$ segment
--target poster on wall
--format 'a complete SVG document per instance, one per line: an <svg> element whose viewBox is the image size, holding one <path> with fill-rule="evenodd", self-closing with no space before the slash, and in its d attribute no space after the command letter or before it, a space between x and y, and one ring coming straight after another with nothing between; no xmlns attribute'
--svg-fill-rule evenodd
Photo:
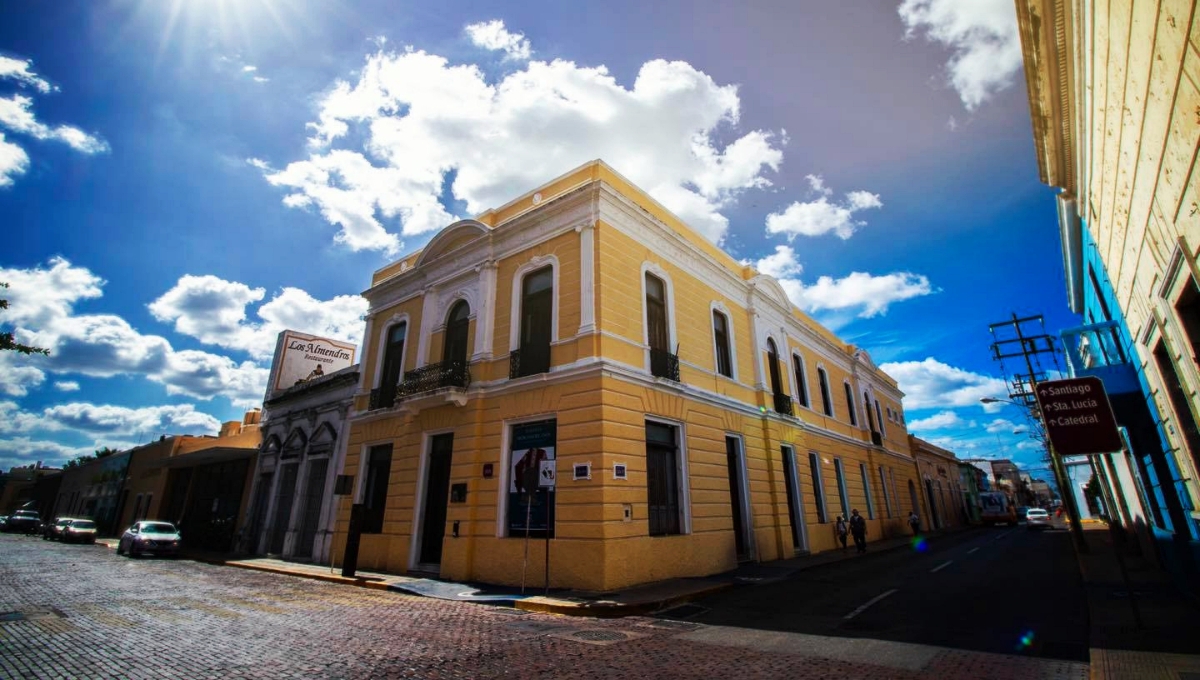
<svg viewBox="0 0 1200 680"><path fill-rule="evenodd" d="M528 527L529 536L542 537L548 532L553 537L554 509L554 491L552 487L540 486L536 481L528 489L525 484L538 476L528 474L526 470L540 471L544 463L555 461L556 437L556 419L513 426L508 464L508 528L510 536L524 536Z"/></svg>
<svg viewBox="0 0 1200 680"><path fill-rule="evenodd" d="M354 364L357 349L355 345L287 330L282 332L279 337L272 370L271 391L280 391L325 376Z"/></svg>

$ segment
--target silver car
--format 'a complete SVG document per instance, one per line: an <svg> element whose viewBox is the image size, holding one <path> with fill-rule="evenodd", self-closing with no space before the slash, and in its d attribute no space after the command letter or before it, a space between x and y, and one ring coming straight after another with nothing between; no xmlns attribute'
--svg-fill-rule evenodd
<svg viewBox="0 0 1200 680"><path fill-rule="evenodd" d="M1027 528L1032 529L1038 528L1043 529L1052 527L1052 522L1048 512L1044 509L1038 508L1031 508L1026 511L1025 517Z"/></svg>
<svg viewBox="0 0 1200 680"><path fill-rule="evenodd" d="M172 523L157 521L139 521L128 528L119 539L117 550L117 554L127 554L132 557L149 554L166 555L178 555L181 537L177 528Z"/></svg>
<svg viewBox="0 0 1200 680"><path fill-rule="evenodd" d="M69 519L58 531L55 537L64 542L72 542L94 544L96 539L97 527L93 521L85 519Z"/></svg>

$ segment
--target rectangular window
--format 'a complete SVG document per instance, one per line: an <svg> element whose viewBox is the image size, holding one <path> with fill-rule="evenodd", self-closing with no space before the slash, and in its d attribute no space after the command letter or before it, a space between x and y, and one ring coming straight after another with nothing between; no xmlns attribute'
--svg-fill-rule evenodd
<svg viewBox="0 0 1200 680"><path fill-rule="evenodd" d="M676 427L648 421L645 426L646 434L649 535L654 536L681 534L680 506L679 451Z"/></svg>
<svg viewBox="0 0 1200 680"><path fill-rule="evenodd" d="M835 459L835 472L842 512L842 516L848 519L850 515L850 508L845 476L841 459Z"/></svg>
<svg viewBox="0 0 1200 680"><path fill-rule="evenodd" d="M826 501L823 485L823 480L820 461L820 455L816 452L810 452L809 456L814 496L819 523L828 523Z"/></svg>
<svg viewBox="0 0 1200 680"><path fill-rule="evenodd" d="M876 416L879 423L880 431L882 435L886 436L886 427L884 423L881 411L880 402L877 400L875 400L874 404Z"/></svg>
<svg viewBox="0 0 1200 680"><path fill-rule="evenodd" d="M822 368L818 368L819 385L821 392L824 412L826 416L833 416L833 406L829 386L827 372Z"/></svg>
<svg viewBox="0 0 1200 680"><path fill-rule="evenodd" d="M796 393L797 402L802 406L809 407L806 382L804 372L803 362L799 356L793 354L793 365L796 383L797 395Z"/></svg>
<svg viewBox="0 0 1200 680"><path fill-rule="evenodd" d="M860 472L864 489L866 509L868 519L875 519L873 495L871 487L870 476L867 469L866 464L860 463Z"/></svg>
<svg viewBox="0 0 1200 680"><path fill-rule="evenodd" d="M550 367L554 293L553 284L553 267L545 267L523 277L519 337L519 345L515 360L509 359L516 365L510 366L510 377L519 377L548 372Z"/></svg>
<svg viewBox="0 0 1200 680"><path fill-rule="evenodd" d="M365 512L362 533L382 533L392 458L392 443L369 447L363 498Z"/></svg>
<svg viewBox="0 0 1200 680"><path fill-rule="evenodd" d="M716 367L719 374L732 378L732 361L729 336L728 320L723 313L713 311L713 322L716 356Z"/></svg>
<svg viewBox="0 0 1200 680"><path fill-rule="evenodd" d="M508 460L508 501L507 528L509 536L524 537L527 531L529 536L543 538L554 535L555 506L555 494L550 488L541 486L537 480L543 463L556 461L557 419L548 420L513 425Z"/></svg>
<svg viewBox="0 0 1200 680"><path fill-rule="evenodd" d="M883 465L879 466L878 470L881 488L884 498L884 507L886 515L890 519L893 515L891 500L891 495L889 492L888 482Z"/></svg>
<svg viewBox="0 0 1200 680"><path fill-rule="evenodd" d="M856 409L855 408L853 394L849 383L844 383L844 387L846 403L850 424L857 427Z"/></svg>

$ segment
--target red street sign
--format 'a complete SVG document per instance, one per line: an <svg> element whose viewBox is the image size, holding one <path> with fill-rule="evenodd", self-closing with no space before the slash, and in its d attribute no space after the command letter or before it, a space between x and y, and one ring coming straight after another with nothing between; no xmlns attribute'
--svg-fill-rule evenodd
<svg viewBox="0 0 1200 680"><path fill-rule="evenodd" d="M1109 400L1101 380L1095 377L1038 382L1036 388L1036 395L1047 434L1056 451L1064 456L1111 453L1122 450L1123 445Z"/></svg>

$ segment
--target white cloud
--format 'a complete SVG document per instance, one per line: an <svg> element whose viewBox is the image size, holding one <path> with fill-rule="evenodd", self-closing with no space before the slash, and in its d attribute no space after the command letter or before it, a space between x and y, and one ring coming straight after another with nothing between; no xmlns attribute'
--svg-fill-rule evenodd
<svg viewBox="0 0 1200 680"><path fill-rule="evenodd" d="M48 348L51 356L30 356L13 378L12 371L0 371L0 385L10 396L22 396L28 389L45 381L45 371L103 377L122 375L142 375L165 386L169 394L180 394L202 399L224 396L240 407L261 404L268 370L249 361L238 363L226 357L197 351L175 351L165 338L140 333L121 317L107 314L77 314L74 309L76 302L101 297L104 281L85 268L73 266L63 258L53 258L47 267L27 269L0 269L0 280L11 283L6 293L10 301L5 320L15 327L14 333L20 341ZM0 363L11 362L11 358L0 356Z"/></svg>
<svg viewBox="0 0 1200 680"><path fill-rule="evenodd" d="M131 436L167 434L216 434L221 423L213 416L197 411L192 404L171 405L135 408L77 402L44 408L41 418L55 428L63 428L94 433L111 433Z"/></svg>
<svg viewBox="0 0 1200 680"><path fill-rule="evenodd" d="M926 40L949 48L953 53L946 67L949 84L958 92L965 109L972 111L993 96L1011 85L1022 64L1022 59L1014 3L1010 0L904 0L898 10L906 29L906 39L922 33Z"/></svg>
<svg viewBox="0 0 1200 680"><path fill-rule="evenodd" d="M832 190L825 185L822 176L807 174L806 178L817 198L808 202L795 201L780 213L772 213L767 216L766 225L768 234L786 234L790 240L798 236L819 236L832 232L844 240L850 238L859 227L864 226L866 222L855 218L855 213L865 210L882 208L883 204L879 195L864 191L852 191L847 193L841 203L831 202Z"/></svg>
<svg viewBox="0 0 1200 680"><path fill-rule="evenodd" d="M261 83L269 82L270 79L266 77L260 76L254 76L253 79L254 82Z"/></svg>
<svg viewBox="0 0 1200 680"><path fill-rule="evenodd" d="M248 73L252 72L257 71L257 67L253 65L242 65L242 71Z"/></svg>
<svg viewBox="0 0 1200 680"><path fill-rule="evenodd" d="M929 408L948 408L972 406L982 406L985 412L992 413L998 411L1003 404L980 404L979 399L1005 393L1007 386L1004 380L987 375L972 372L950 366L931 357L921 361L883 363L880 368L897 381L901 390L905 393L904 406L907 411Z"/></svg>
<svg viewBox="0 0 1200 680"><path fill-rule="evenodd" d="M44 371L30 364L39 358L26 356L13 352L0 352L0 394L12 397L19 397L26 396L31 388L36 388L44 383L46 376Z"/></svg>
<svg viewBox="0 0 1200 680"><path fill-rule="evenodd" d="M278 333L283 330L290 329L360 344L364 324L360 319L367 309L367 301L359 295L338 296L326 301L317 300L303 290L288 287L258 308L256 314L261 321L247 321L247 305L261 301L265 296L265 290L223 280L214 276L188 276L180 277L177 284L149 305L149 309L158 320L174 324L175 331L195 338L205 343L249 352L254 358L269 360L273 354Z"/></svg>
<svg viewBox="0 0 1200 680"><path fill-rule="evenodd" d="M81 390L80 385L77 381L55 381L54 386L57 390L65 392L72 392Z"/></svg>
<svg viewBox="0 0 1200 680"><path fill-rule="evenodd" d="M908 429L912 432L917 432L938 430L964 427L968 427L971 423L960 418L958 414L952 411L946 410L925 418L913 420L908 422Z"/></svg>
<svg viewBox="0 0 1200 680"><path fill-rule="evenodd" d="M1002 433L1011 433L1019 427L1016 423L1002 418L998 418L990 422L986 427L986 431L993 434Z"/></svg>
<svg viewBox="0 0 1200 680"><path fill-rule="evenodd" d="M32 87L44 94L49 93L54 89L49 82L31 71L32 61L17 59L0 55L0 79L8 78L17 80L23 85Z"/></svg>
<svg viewBox="0 0 1200 680"><path fill-rule="evenodd" d="M399 222L399 236L414 236L440 229L455 219L438 200L448 192L474 214L496 207L568 170L601 157L708 238L718 243L729 227L722 212L742 191L771 185L763 172L779 168L785 136L758 130L735 136L741 106L735 85L720 85L687 63L656 60L643 64L631 88L619 84L604 67L583 67L567 61L531 61L493 82L474 64L452 65L443 57L411 49L402 53L380 51L369 56L355 83L340 81L320 99L317 120L311 123L310 155L277 171L258 159L250 159L271 184L291 190L283 200L287 206L314 210L339 229L336 239L352 250L399 251L400 242L393 225ZM362 138L362 149L330 147Z"/></svg>
<svg viewBox="0 0 1200 680"><path fill-rule="evenodd" d="M11 186L14 182L14 177L26 173L29 163L29 158L26 152L19 146L6 141L4 134L0 131L0 188Z"/></svg>
<svg viewBox="0 0 1200 680"><path fill-rule="evenodd" d="M800 308L810 312L826 310L859 310L858 317L867 318L886 313L889 307L893 303L931 294L935 292L926 276L907 272L899 272L883 275L874 275L862 272L853 272L847 276L835 279L829 276L820 276L815 284L807 285L798 280L790 279L779 281L794 303Z"/></svg>
<svg viewBox="0 0 1200 680"><path fill-rule="evenodd" d="M532 51L530 42L520 33L511 33L506 29L503 21L498 19L485 22L481 22L465 26L465 32L473 44L488 50L503 50L506 59L526 61L531 58Z"/></svg>
<svg viewBox="0 0 1200 680"><path fill-rule="evenodd" d="M951 437L932 437L927 439L932 444L956 454L972 451L979 447L973 442Z"/></svg>
<svg viewBox="0 0 1200 680"><path fill-rule="evenodd" d="M796 306L808 312L828 310L857 310L859 317L867 318L885 313L892 303L930 294L935 292L926 276L903 272L877 276L861 272L854 272L845 277L837 279L827 276L820 277L815 284L809 285L797 278L802 269L791 246L776 246L775 253L753 262L754 267L761 273L775 277Z"/></svg>
<svg viewBox="0 0 1200 680"><path fill-rule="evenodd" d="M81 455L93 453L96 447L77 447L67 446L53 441L32 439L28 437L15 437L7 439L0 439L0 469L8 469L12 467L28 465L36 461L43 461L46 465L58 466L70 459Z"/></svg>
<svg viewBox="0 0 1200 680"><path fill-rule="evenodd" d="M80 152L90 154L105 152L110 148L102 139L86 133L76 127L68 125L60 125L56 127L50 127L38 121L32 111L32 99L19 94L15 94L8 98L0 97L0 125L15 133L28 135L39 140L54 140L63 142Z"/></svg>

